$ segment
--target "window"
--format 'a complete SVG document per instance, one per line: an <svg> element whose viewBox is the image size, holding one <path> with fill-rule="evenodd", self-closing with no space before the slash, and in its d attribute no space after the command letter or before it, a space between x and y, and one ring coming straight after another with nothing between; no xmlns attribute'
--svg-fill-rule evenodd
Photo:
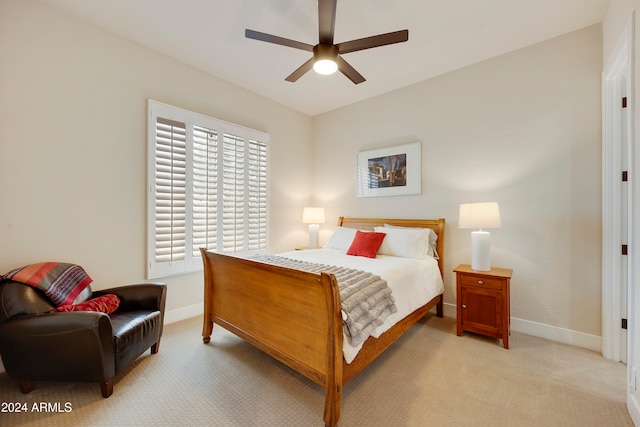
<svg viewBox="0 0 640 427"><path fill-rule="evenodd" d="M216 252L247 255L266 252L268 229L268 134L245 128L155 101L149 99L148 152L148 279L199 270L203 268L199 248L204 247Z"/></svg>

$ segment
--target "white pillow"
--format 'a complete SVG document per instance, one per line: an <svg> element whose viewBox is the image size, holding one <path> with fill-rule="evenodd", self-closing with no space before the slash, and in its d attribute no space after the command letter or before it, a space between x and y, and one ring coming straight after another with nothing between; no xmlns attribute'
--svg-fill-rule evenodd
<svg viewBox="0 0 640 427"><path fill-rule="evenodd" d="M428 248L429 236L428 229L416 228L401 228L375 227L375 231L387 233L378 252L379 254L410 258L423 259L428 256Z"/></svg>
<svg viewBox="0 0 640 427"><path fill-rule="evenodd" d="M428 255L436 259L439 259L439 256L437 252L437 245L438 235L433 229L427 228L408 227L396 226L388 224L384 224L384 228L388 228L409 229L428 230L429 236L429 242L427 252Z"/></svg>
<svg viewBox="0 0 640 427"><path fill-rule="evenodd" d="M329 240L323 247L342 250L346 252L348 250L352 243L357 231L355 228L350 228L346 227L338 226L332 235Z"/></svg>

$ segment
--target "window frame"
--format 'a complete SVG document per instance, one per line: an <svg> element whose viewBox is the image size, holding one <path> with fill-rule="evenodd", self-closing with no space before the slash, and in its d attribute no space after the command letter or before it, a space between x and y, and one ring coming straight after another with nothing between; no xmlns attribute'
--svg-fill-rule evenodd
<svg viewBox="0 0 640 427"><path fill-rule="evenodd" d="M222 145L226 134L243 140L244 165L242 172L246 189L250 181L250 148L264 145L264 162L259 158L257 166L265 165L264 193L261 184L258 193L247 193L244 197L243 219L242 232L244 236L243 240L247 245L251 237L249 222L249 212L246 208L250 196L257 194L264 199L265 213L262 221L262 213L258 214L260 218L257 230L260 236L260 242L258 249L236 251L233 247L231 251L223 250L222 227L215 227L218 238L217 248L207 248L212 251L240 255L249 255L259 253L266 253L269 245L269 171L270 146L268 134L150 99L148 100L147 153L147 278L151 279L193 272L202 271L203 267L199 251L193 250L194 234L193 214L194 194L194 127L202 127L216 132L219 153L216 173L219 180L222 176ZM156 192L156 126L157 118L183 123L185 127L185 172L185 213L184 260L156 261L156 204L158 199ZM218 223L223 225L222 218L224 212L222 208L222 200L218 197L216 214ZM218 181L218 195L222 193L222 181ZM260 232L264 224L264 245Z"/></svg>

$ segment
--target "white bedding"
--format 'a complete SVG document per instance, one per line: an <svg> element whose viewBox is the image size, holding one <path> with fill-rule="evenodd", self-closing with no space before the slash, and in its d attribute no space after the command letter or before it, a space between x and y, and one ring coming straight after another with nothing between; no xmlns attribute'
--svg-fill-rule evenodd
<svg viewBox="0 0 640 427"><path fill-rule="evenodd" d="M391 289L398 311L387 318L385 322L374 331L373 336L378 337L400 320L438 295L444 292L444 286L437 262L434 258L419 259L407 258L385 255L378 255L375 259L357 256L349 256L342 250L327 248L287 252L278 254L280 256L303 261L327 264L357 269L373 273L386 280ZM347 363L351 363L362 346L352 347L345 338L343 348L344 357Z"/></svg>

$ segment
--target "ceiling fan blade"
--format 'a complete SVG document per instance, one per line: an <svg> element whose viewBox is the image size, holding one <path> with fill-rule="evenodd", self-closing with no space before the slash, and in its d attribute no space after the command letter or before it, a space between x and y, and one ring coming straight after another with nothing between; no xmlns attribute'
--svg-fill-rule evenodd
<svg viewBox="0 0 640 427"><path fill-rule="evenodd" d="M397 31L363 38L336 44L340 55L356 51L392 44L404 42L408 41L408 30Z"/></svg>
<svg viewBox="0 0 640 427"><path fill-rule="evenodd" d="M248 29L245 29L245 37L248 38L266 42L285 46L303 50L313 52L314 46L308 44L285 38L264 33Z"/></svg>
<svg viewBox="0 0 640 427"><path fill-rule="evenodd" d="M319 43L324 44L333 45L334 34L335 30L335 21L337 0L318 0L319 33Z"/></svg>
<svg viewBox="0 0 640 427"><path fill-rule="evenodd" d="M338 69L348 78L355 84L363 83L366 79L352 67L349 63L339 56L337 58Z"/></svg>
<svg viewBox="0 0 640 427"><path fill-rule="evenodd" d="M297 69L287 77L286 76L285 80L291 82L295 82L306 73L310 70L312 69L314 63L314 59L313 57L304 63Z"/></svg>

